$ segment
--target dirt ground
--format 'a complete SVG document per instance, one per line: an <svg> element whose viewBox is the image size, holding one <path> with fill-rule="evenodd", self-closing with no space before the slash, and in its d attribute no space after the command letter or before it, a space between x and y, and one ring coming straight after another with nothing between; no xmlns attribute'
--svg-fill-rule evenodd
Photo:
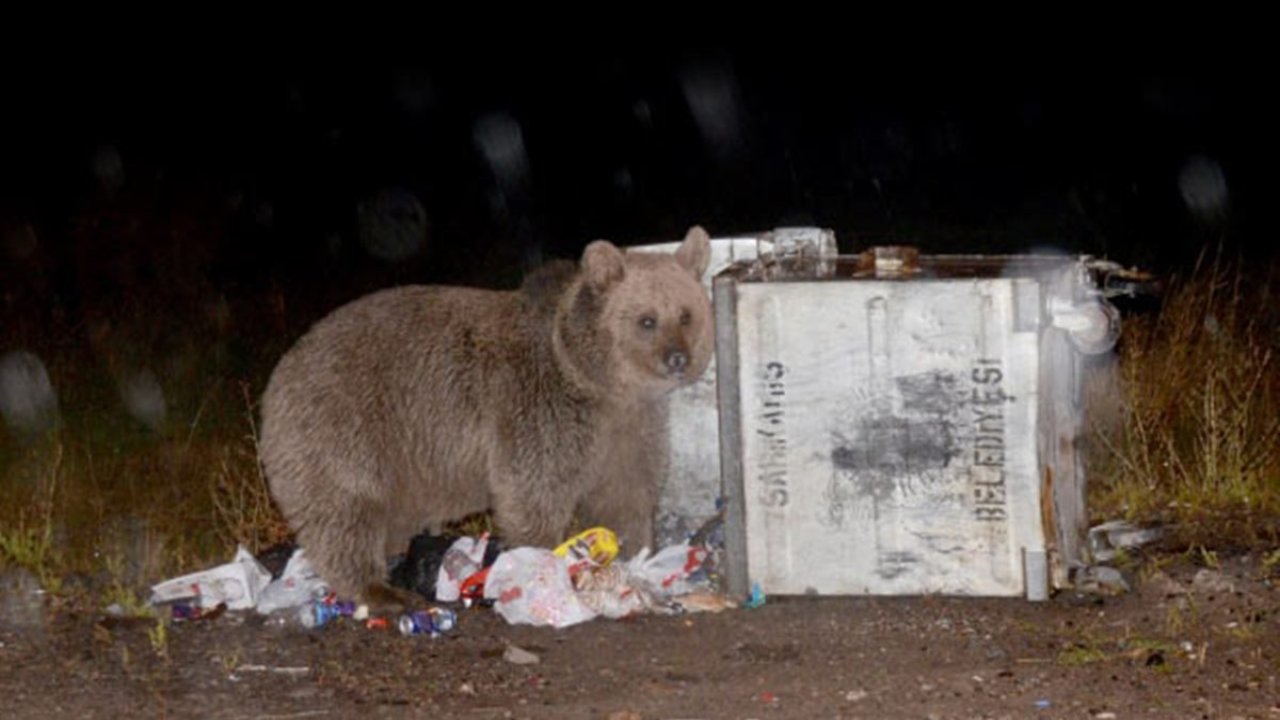
<svg viewBox="0 0 1280 720"><path fill-rule="evenodd" d="M563 630L509 625L488 609L464 610L454 633L437 639L369 629L348 619L313 631L246 613L168 625L161 634L154 619L110 619L95 613L56 612L45 633L0 635L0 716L16 718L77 717L292 718L319 717L612 718L1280 718L1280 573L1256 556L1233 556L1207 567L1182 555L1147 559L1133 573L1135 591L1111 598L1062 592L1046 603L1031 604L1019 599L895 598L771 598L763 608L613 621L601 619ZM533 652L540 662L520 666L503 658L508 644Z"/></svg>

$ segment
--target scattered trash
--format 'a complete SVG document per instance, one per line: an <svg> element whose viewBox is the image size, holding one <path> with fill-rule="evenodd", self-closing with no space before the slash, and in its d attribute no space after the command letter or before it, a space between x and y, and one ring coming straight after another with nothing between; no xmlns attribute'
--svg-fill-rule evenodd
<svg viewBox="0 0 1280 720"><path fill-rule="evenodd" d="M1034 703L1034 707L1038 710L1045 710L1050 708L1052 703L1049 699L1037 699Z"/></svg>
<svg viewBox="0 0 1280 720"><path fill-rule="evenodd" d="M484 587L490 567L485 568L473 574L461 583L460 594L464 607L471 607L472 604L478 602L492 603L484 598Z"/></svg>
<svg viewBox="0 0 1280 720"><path fill-rule="evenodd" d="M495 601L493 608L511 624L547 625L562 628L593 619L596 613L582 604L575 592L569 576L567 560L546 549L527 547L520 547L502 553L490 568L484 586L484 597Z"/></svg>
<svg viewBox="0 0 1280 720"><path fill-rule="evenodd" d="M340 617L353 617L357 612L357 605L350 601L339 601L331 597L311 602L301 607L298 616L299 622L305 627L309 629L319 628Z"/></svg>
<svg viewBox="0 0 1280 720"><path fill-rule="evenodd" d="M151 604L156 605L178 601L190 601L202 608L212 608L224 602L230 610L248 609L256 605L261 591L271 581L271 576L244 547L240 546L232 562L207 570L174 578L152 586Z"/></svg>
<svg viewBox="0 0 1280 720"><path fill-rule="evenodd" d="M1223 594L1230 594L1236 592L1236 583L1219 570L1208 568L1200 568L1192 578L1192 587L1199 592Z"/></svg>
<svg viewBox="0 0 1280 720"><path fill-rule="evenodd" d="M556 555L570 560L571 577L579 570L589 567L607 567L616 557L619 551L616 533L604 527L595 527L580 533L564 542L553 551Z"/></svg>
<svg viewBox="0 0 1280 720"><path fill-rule="evenodd" d="M256 672L294 676L300 676L308 674L311 668L304 666L275 666L255 665L251 664L249 665L239 665L235 668L237 673L243 673Z"/></svg>
<svg viewBox="0 0 1280 720"><path fill-rule="evenodd" d="M565 627L600 616L615 619L645 612L720 611L735 604L710 590L705 565L711 550L684 542L651 555L647 547L623 565L612 561L616 555L616 537L608 528L595 528L575 536L553 551L521 547L501 554L484 579L484 597L494 600L494 607L508 622Z"/></svg>
<svg viewBox="0 0 1280 720"><path fill-rule="evenodd" d="M536 664L540 662L540 657L536 654L514 645L508 644L503 653L503 659L511 664L522 665Z"/></svg>
<svg viewBox="0 0 1280 720"><path fill-rule="evenodd" d="M683 612L711 612L716 613L737 607L737 604L730 599L718 593L710 591L695 591L675 598L675 602Z"/></svg>
<svg viewBox="0 0 1280 720"><path fill-rule="evenodd" d="M260 593L255 607L260 614L269 614L277 610L302 606L328 595L327 585L316 573L306 558L302 549L296 549L286 563L279 578L269 583Z"/></svg>
<svg viewBox="0 0 1280 720"><path fill-rule="evenodd" d="M452 602L460 600L462 583L482 569L489 538L489 533L484 533L479 538L463 537L456 539L444 553L438 569L434 591L436 600L443 602Z"/></svg>
<svg viewBox="0 0 1280 720"><path fill-rule="evenodd" d="M691 546L687 541L664 549L651 557L648 556L648 549L643 550L628 563L628 572L633 582L640 581L647 583L652 591L671 597L682 595L692 592L698 588L694 579L702 569L709 552L707 548L700 546Z"/></svg>
<svg viewBox="0 0 1280 720"><path fill-rule="evenodd" d="M445 568L445 559L455 547L469 557L469 552L476 552L481 556L476 562L478 569L492 564L504 548L498 538L486 535L481 549L476 551L474 547L481 542L476 538L450 538L422 533L411 539L408 553L391 564L389 578L391 585L418 593L428 600L451 602L458 598L450 598L451 587L437 587L442 579L450 575L460 581L468 576ZM463 549L470 547L470 551Z"/></svg>
<svg viewBox="0 0 1280 720"><path fill-rule="evenodd" d="M712 549L685 541L651 555L648 547L625 563L614 562L618 552L617 536L607 527L593 527L570 538L553 550L525 547L500 552L490 534L450 539L421 534L412 541L410 551L390 573L394 585L434 597L439 602L488 603L509 623L566 627L598 617L621 618L639 613L719 612L736 604L713 590L707 565ZM438 636L455 628L457 617L452 609L437 607L392 618L370 618L367 606L336 598L310 565L301 548L280 548L274 560L285 565L275 580L242 546L231 563L153 585L152 605L169 604L175 620L209 619L226 610L254 608L263 615L279 615L273 621L288 624L294 616L307 629L321 628L342 617L365 623L367 629L398 628L402 634ZM763 605L758 585L753 600ZM292 614L278 614L280 610L297 610ZM285 562L282 550L291 551Z"/></svg>
<svg viewBox="0 0 1280 720"><path fill-rule="evenodd" d="M175 621L211 620L222 616L228 608L227 603L221 603L212 608L203 608L197 605L181 602L171 605L171 619Z"/></svg>
<svg viewBox="0 0 1280 720"><path fill-rule="evenodd" d="M1107 595L1115 595L1129 592L1131 587L1120 571L1114 568L1098 565L1093 565L1077 569L1073 575L1072 581L1077 590L1087 593Z"/></svg>
<svg viewBox="0 0 1280 720"><path fill-rule="evenodd" d="M647 547L623 566L613 565L601 568L588 568L574 578L574 584L583 603L599 614L611 618L619 618L645 611L678 612L685 608L678 599L696 591L701 595L692 600L690 605L709 607L711 603L705 596L707 592L694 585L691 579L701 570L708 553L707 549L684 543L667 548L650 558Z"/></svg>
<svg viewBox="0 0 1280 720"><path fill-rule="evenodd" d="M285 541L276 543L265 549L258 552L255 556L259 563L275 578L281 578L289 562L298 553L299 547L294 543Z"/></svg>
<svg viewBox="0 0 1280 720"><path fill-rule="evenodd" d="M436 637L453 630L456 625L457 618L454 612L446 608L434 607L405 614L400 617L398 623L399 632L403 635L418 635L422 634Z"/></svg>
<svg viewBox="0 0 1280 720"><path fill-rule="evenodd" d="M637 586L625 566L613 565L580 572L572 580L579 600L595 614L612 619L617 619L641 612L660 609L661 602L644 583Z"/></svg>
<svg viewBox="0 0 1280 720"><path fill-rule="evenodd" d="M1160 528L1142 528L1122 519L1103 523L1089 529L1088 536L1090 551L1097 562L1107 562L1115 558L1121 550L1127 550L1156 541L1162 536L1163 532Z"/></svg>
<svg viewBox="0 0 1280 720"><path fill-rule="evenodd" d="M743 607L750 609L755 609L766 605L766 598L761 588L760 584L757 582L752 584L751 592L748 599L743 603Z"/></svg>
<svg viewBox="0 0 1280 720"><path fill-rule="evenodd" d="M436 599L436 584L444 555L455 542L450 538L430 535L423 533L411 538L408 554L390 562L389 579L391 585L415 592L430 600Z"/></svg>
<svg viewBox="0 0 1280 720"><path fill-rule="evenodd" d="M858 702L867 698L869 694L866 690L860 689L848 691L845 695L845 699L850 702Z"/></svg>

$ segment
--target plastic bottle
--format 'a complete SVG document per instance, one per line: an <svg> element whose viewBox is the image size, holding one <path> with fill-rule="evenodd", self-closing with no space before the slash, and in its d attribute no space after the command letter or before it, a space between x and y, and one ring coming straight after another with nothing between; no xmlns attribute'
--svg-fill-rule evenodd
<svg viewBox="0 0 1280 720"><path fill-rule="evenodd" d="M304 627L311 629L321 627L338 617L350 617L354 615L357 609L355 603L348 601L336 601L328 599L314 601L301 607L299 613L299 620Z"/></svg>

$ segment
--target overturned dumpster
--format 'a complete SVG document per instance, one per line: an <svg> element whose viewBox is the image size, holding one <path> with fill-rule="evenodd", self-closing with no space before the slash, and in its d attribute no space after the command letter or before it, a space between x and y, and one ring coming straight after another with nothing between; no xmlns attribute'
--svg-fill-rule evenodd
<svg viewBox="0 0 1280 720"><path fill-rule="evenodd" d="M1046 597L1050 588L1067 585L1071 570L1087 563L1084 467L1076 447L1082 426L1081 385L1083 355L1110 351L1119 330L1118 315L1097 289L1088 258L1036 256L920 256L910 247L879 247L856 256L770 255L732 265L714 277L720 490L726 502L725 559L730 594L744 597L753 586L773 594L927 594Z"/></svg>

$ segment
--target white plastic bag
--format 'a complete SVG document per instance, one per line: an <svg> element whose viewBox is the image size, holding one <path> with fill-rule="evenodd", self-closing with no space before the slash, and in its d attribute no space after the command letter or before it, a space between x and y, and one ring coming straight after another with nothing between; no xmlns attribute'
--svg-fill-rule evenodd
<svg viewBox="0 0 1280 720"><path fill-rule="evenodd" d="M242 545L238 550L232 562L211 569L174 578L152 586L152 596L150 601L152 605L183 600L195 600L201 608L212 608L224 602L231 611L255 607L260 593L272 577Z"/></svg>
<svg viewBox="0 0 1280 720"><path fill-rule="evenodd" d="M487 574L484 596L495 601L494 608L508 622L514 624L546 625L562 628L593 619L597 615L580 601L571 582L566 561L546 548L520 547L501 553Z"/></svg>
<svg viewBox="0 0 1280 720"><path fill-rule="evenodd" d="M468 577L482 569L483 559L488 543L489 533L484 533L478 538L460 537L447 549L442 558L435 585L436 600L443 602L454 602L460 599L460 586Z"/></svg>
<svg viewBox="0 0 1280 720"><path fill-rule="evenodd" d="M315 599L322 598L328 591L327 584L318 576L305 557L303 549L299 548L291 556L282 572L281 577L271 582L260 592L256 606L259 613L268 614L278 609L299 607Z"/></svg>
<svg viewBox="0 0 1280 720"><path fill-rule="evenodd" d="M631 583L636 585L643 584L649 591L663 599L668 599L694 591L698 587L688 580L701 569L708 556L708 548L701 546L691 546L687 541L676 545L670 546L651 556L647 547L628 562L627 571Z"/></svg>
<svg viewBox="0 0 1280 720"><path fill-rule="evenodd" d="M590 568L580 572L574 580L579 600L587 607L599 615L611 619L616 619L651 611L663 611L662 607L644 582L636 583L636 578L629 575L626 567L620 564L599 568Z"/></svg>
<svg viewBox="0 0 1280 720"><path fill-rule="evenodd" d="M677 599L697 589L698 585L690 580L702 567L708 555L707 547L690 546L687 542L666 548L651 557L647 547L624 565L616 564L601 568L592 568L580 573L575 581L580 601L597 614L614 619L647 612L669 613L677 611L682 606Z"/></svg>

